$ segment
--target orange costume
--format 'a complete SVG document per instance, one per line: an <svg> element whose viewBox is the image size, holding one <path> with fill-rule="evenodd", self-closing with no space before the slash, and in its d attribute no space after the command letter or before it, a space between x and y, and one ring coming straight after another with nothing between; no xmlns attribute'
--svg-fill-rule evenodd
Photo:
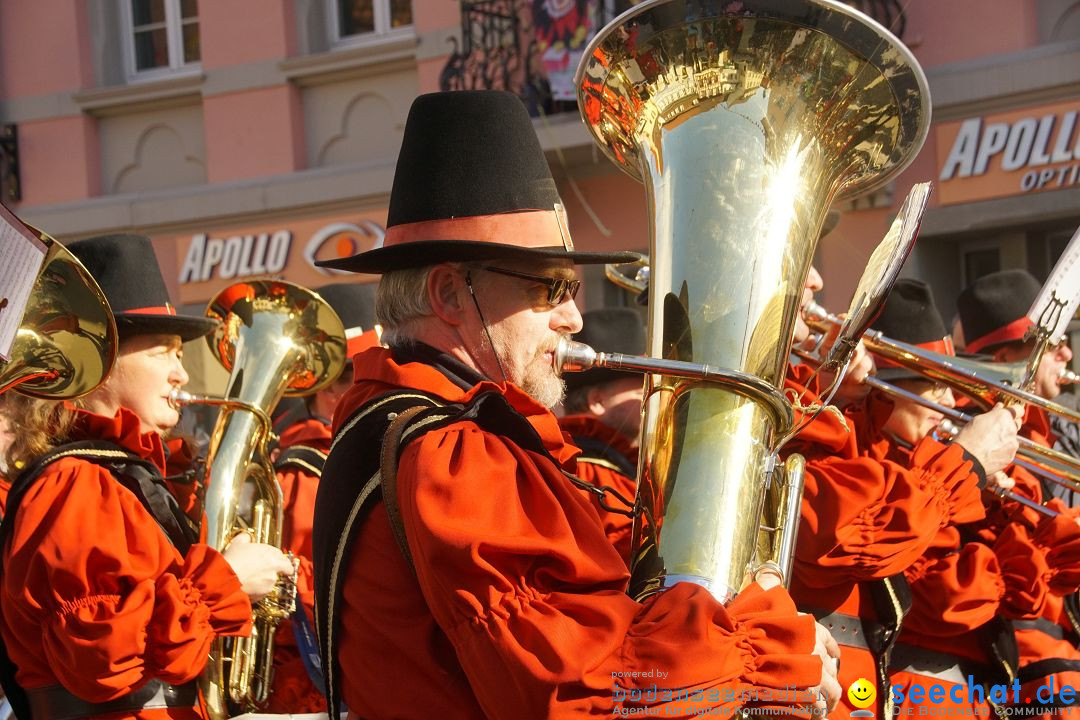
<svg viewBox="0 0 1080 720"><path fill-rule="evenodd" d="M576 474L583 480L598 488L609 488L618 494L607 493L603 505L598 495L590 495L595 508L601 517L606 534L625 562L630 562L633 524L632 516L623 511L631 510L635 501L637 452L629 438L590 415L565 416L559 420L560 428L570 436L571 443L582 448L583 452L577 458ZM593 449L593 445L603 446L603 450Z"/></svg>
<svg viewBox="0 0 1080 720"><path fill-rule="evenodd" d="M5 522L8 540L3 548L3 576L0 588L0 629L8 654L17 667L17 681L29 693L36 717L46 716L53 703L107 703L159 681L180 687L194 680L205 666L211 642L217 635L240 635L249 631L251 606L235 574L220 553L196 541L182 554L132 491L100 464L69 456L49 463ZM107 441L164 471L166 454L158 434L139 434L140 419L123 408L112 419L80 411L69 439ZM125 716L143 718L203 718L197 706L128 711Z"/></svg>
<svg viewBox="0 0 1080 720"><path fill-rule="evenodd" d="M405 443L398 466L396 495L412 566L395 542L389 514L381 500L363 520L342 569L341 596L329 624L340 637L330 671L341 673L342 696L353 717L526 718L573 718L646 708L670 718L714 707L729 712L769 693L774 700L788 689L815 686L821 675L820 660L808 654L814 647L813 618L798 616L785 590L751 586L726 608L698 585L681 584L639 603L627 596L628 569L605 535L603 523L587 494L563 473L574 468L578 449L567 443L554 416L515 386L487 382L444 354L439 365L395 360L388 349L375 348L362 354L356 380L339 405L335 428L374 399L393 391L418 390L451 403L468 403L484 392L503 399L531 428L546 452L541 455L462 417ZM316 512L316 578L323 576L321 541L324 496L336 485L333 451L321 483ZM364 482L360 477L344 477L342 483Z"/></svg>
<svg viewBox="0 0 1080 720"><path fill-rule="evenodd" d="M925 552L937 532L953 523L973 521L983 517L976 477L960 446L947 447L927 437L917 445L911 458L900 461L886 453L888 442L873 430L887 417L892 408L868 401L848 412L845 423L832 413L822 413L784 450L803 454L808 463L791 592L802 609L818 615L841 645L840 684L845 688L859 678L880 678L874 659L887 635L904 613L903 581L897 578ZM815 390L804 386L811 371L804 365L791 368L786 386L802 394L803 405L818 401ZM829 717L846 717L854 708L845 697ZM862 618L852 629L851 617ZM879 705L886 699L878 688Z"/></svg>
<svg viewBox="0 0 1080 720"><path fill-rule="evenodd" d="M331 435L329 426L320 419L311 417L293 424L281 433L279 444L282 454L275 463L283 498L283 550L295 554L299 559L297 598L310 620L314 617L314 590L312 582L312 524L315 501L321 467L313 464L320 452L324 458L330 447ZM264 712L279 714L315 713L325 711L325 698L321 690L314 685L301 657L292 620L286 620L280 624L275 635L274 674L272 689ZM289 450L308 449L314 453L292 455Z"/></svg>

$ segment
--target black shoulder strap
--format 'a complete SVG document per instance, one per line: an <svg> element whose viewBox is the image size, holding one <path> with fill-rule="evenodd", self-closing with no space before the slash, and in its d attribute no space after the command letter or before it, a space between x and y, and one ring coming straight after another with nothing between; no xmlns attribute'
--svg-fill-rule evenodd
<svg viewBox="0 0 1080 720"><path fill-rule="evenodd" d="M578 458L578 462L594 462L598 460L611 465L614 470L628 477L634 478L637 470L626 457L610 445L594 438L586 436L572 436L573 443L583 451Z"/></svg>
<svg viewBox="0 0 1080 720"><path fill-rule="evenodd" d="M870 597L878 618L878 622L867 636L868 644L875 659L878 684L879 707L883 718L892 717L894 714L889 667L893 649L899 636L905 617L912 607L913 597L910 586L903 574L899 572L897 575L866 583Z"/></svg>
<svg viewBox="0 0 1080 720"><path fill-rule="evenodd" d="M304 445L293 445L281 451L274 463L274 469L279 472L291 466L296 466L316 477L321 477L327 454L313 447Z"/></svg>
<svg viewBox="0 0 1080 720"><path fill-rule="evenodd" d="M118 481L135 495L181 554L186 554L191 544L198 539L198 529L182 511L166 485L157 467L114 444L102 441L83 441L60 446L40 457L21 472L13 482L8 495L7 511L0 523L0 577L3 573L3 551L10 537L17 512L25 495L40 478L48 465L65 457L76 457L102 466L108 469ZM6 647L0 637L0 682L17 718L27 720L31 719L30 704L24 690L16 681L17 668L7 653Z"/></svg>
<svg viewBox="0 0 1080 720"><path fill-rule="evenodd" d="M316 621L329 713L337 713L340 706L338 650L337 640L339 635L337 608L341 604L346 569L356 534L371 509L383 496L383 480L380 473L383 436L397 416L419 406L426 408L411 415L400 433L396 448L386 450L397 454L419 435L456 422L471 421L488 431L511 439L521 447L550 457L535 429L499 392L491 391L477 396L467 406L448 404L426 394L409 392L395 393L377 398L361 408L342 424L335 437L325 464L317 495L313 525L313 557L316 604ZM388 506L388 513L397 542L408 560L408 551L400 518Z"/></svg>

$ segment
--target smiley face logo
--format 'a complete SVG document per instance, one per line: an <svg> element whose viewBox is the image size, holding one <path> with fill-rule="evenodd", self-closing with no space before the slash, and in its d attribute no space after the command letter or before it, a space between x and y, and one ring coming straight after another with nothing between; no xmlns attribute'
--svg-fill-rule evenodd
<svg viewBox="0 0 1080 720"><path fill-rule="evenodd" d="M857 708L868 708L873 704L876 698L876 686L865 678L860 678L850 685L847 692L847 696L850 703Z"/></svg>

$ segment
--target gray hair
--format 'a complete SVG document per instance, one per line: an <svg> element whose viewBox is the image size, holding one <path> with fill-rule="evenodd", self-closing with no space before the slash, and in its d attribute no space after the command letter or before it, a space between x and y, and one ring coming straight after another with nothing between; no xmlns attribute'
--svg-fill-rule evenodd
<svg viewBox="0 0 1080 720"><path fill-rule="evenodd" d="M432 311L427 296L426 285L429 275L436 265L429 265L417 268L410 268L384 273L377 288L375 312L377 321L382 327L381 340L383 344L390 346L409 338L409 325L414 321L431 315Z"/></svg>

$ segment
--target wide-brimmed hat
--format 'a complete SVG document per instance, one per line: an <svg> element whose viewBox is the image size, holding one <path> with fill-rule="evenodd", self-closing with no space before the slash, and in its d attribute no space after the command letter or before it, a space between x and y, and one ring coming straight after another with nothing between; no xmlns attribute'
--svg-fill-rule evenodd
<svg viewBox="0 0 1080 720"><path fill-rule="evenodd" d="M629 308L601 308L584 313L582 330L572 336L574 340L589 345L599 352L635 355L642 355L646 348L646 333L642 318L638 312ZM622 378L633 377L630 373L603 368L598 368L576 373L566 373L563 377L568 391L599 384Z"/></svg>
<svg viewBox="0 0 1080 720"><path fill-rule="evenodd" d="M379 273L446 262L503 259L567 259L579 264L630 262L638 257L634 252L592 253L575 251L555 182L528 114L520 98L505 91L457 91L426 94L415 99L407 119L389 203L386 235L380 247L346 258L318 261L317 266L364 273Z"/></svg>
<svg viewBox="0 0 1080 720"><path fill-rule="evenodd" d="M947 332L928 285L920 280L904 278L897 281L888 296L884 307L872 327L889 338L945 355L955 355L952 339ZM877 370L876 374L881 380L890 381L905 379L926 379L914 371L897 366L884 358L876 357Z"/></svg>
<svg viewBox="0 0 1080 720"><path fill-rule="evenodd" d="M347 341L346 357L350 361L357 353L379 344L379 336L376 330L375 313L375 296L376 286L371 283L354 283L346 282L330 284L317 288L316 292L329 303L344 324Z"/></svg>
<svg viewBox="0 0 1080 720"><path fill-rule="evenodd" d="M67 247L83 264L100 286L114 314L118 331L121 338L144 334L166 334L179 335L184 342L206 335L215 329L217 321L206 317L179 315L170 300L150 239L142 235L126 234L109 234L71 242Z"/></svg>
<svg viewBox="0 0 1080 720"><path fill-rule="evenodd" d="M988 274L980 278L962 291L957 300L957 304L966 343L965 351L970 353L991 352L1002 344L1023 340L1028 330L1034 324L1026 315L1042 288L1037 279L1025 270L1011 269Z"/></svg>

